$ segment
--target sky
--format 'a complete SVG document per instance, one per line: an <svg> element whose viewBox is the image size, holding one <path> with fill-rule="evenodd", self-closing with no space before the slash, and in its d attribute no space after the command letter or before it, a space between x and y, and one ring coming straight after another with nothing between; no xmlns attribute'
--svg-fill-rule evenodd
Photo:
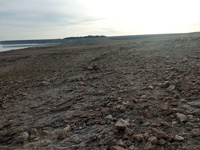
<svg viewBox="0 0 200 150"><path fill-rule="evenodd" d="M75 36L100 35L112 36L121 35L159 34L160 33L183 33L200 31L200 0L0 0L0 40L12 40L35 39L54 39Z"/></svg>

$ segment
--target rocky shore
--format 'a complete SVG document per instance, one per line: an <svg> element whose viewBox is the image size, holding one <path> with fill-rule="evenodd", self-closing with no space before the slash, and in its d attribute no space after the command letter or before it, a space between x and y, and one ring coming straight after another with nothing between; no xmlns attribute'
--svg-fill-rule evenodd
<svg viewBox="0 0 200 150"><path fill-rule="evenodd" d="M5 52L0 53L0 149L5 150L74 150L78 149L83 150L142 150L198 150L200 147L200 35L187 34L182 36L176 36L128 40L112 40L74 45L34 48Z"/></svg>

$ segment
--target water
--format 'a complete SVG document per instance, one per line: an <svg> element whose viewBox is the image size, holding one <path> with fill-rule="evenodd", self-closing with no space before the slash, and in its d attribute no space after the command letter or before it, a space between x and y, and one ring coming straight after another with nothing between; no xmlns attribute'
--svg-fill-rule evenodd
<svg viewBox="0 0 200 150"><path fill-rule="evenodd" d="M24 48L33 47L44 46L57 45L56 43L47 43L43 44L2 44L4 45L0 44L0 52L12 50L23 49Z"/></svg>

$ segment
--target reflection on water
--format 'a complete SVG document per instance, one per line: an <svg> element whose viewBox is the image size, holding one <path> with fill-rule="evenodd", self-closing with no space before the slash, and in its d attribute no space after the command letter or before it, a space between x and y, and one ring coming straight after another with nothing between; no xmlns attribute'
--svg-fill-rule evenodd
<svg viewBox="0 0 200 150"><path fill-rule="evenodd" d="M2 44L4 45L0 44L0 52L6 51L13 50L21 49L31 47L44 46L48 46L53 45L51 46L56 45L58 44L55 43L47 43L43 44Z"/></svg>

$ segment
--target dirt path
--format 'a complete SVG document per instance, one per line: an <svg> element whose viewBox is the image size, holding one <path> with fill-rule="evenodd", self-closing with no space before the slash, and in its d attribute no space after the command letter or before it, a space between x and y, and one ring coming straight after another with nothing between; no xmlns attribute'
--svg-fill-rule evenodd
<svg viewBox="0 0 200 150"><path fill-rule="evenodd" d="M43 48L32 48L28 50L23 50L1 53L0 60L0 131L0 149L41 150L88 149L103 149L120 150L127 149L131 150L150 149L166 149L194 150L200 147L200 78L200 38L182 37L161 38L119 41L110 41L72 46L63 46Z"/></svg>

